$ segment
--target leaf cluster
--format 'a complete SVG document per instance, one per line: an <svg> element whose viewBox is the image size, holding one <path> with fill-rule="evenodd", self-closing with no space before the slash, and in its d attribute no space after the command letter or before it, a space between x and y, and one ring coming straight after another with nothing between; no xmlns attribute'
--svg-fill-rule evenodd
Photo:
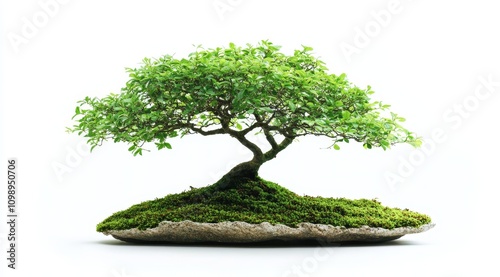
<svg viewBox="0 0 500 277"><path fill-rule="evenodd" d="M365 148L380 147L386 149L397 143L406 142L418 147L420 139L399 124L405 119L389 111L389 105L370 100L371 88L359 88L348 81L345 74L336 75L330 73L323 62L311 54L312 48L306 46L290 55L283 54L279 47L268 41L263 41L255 46L238 47L231 42L227 48L204 49L200 47L186 58L177 59L169 55L154 59L145 58L140 68L127 68L130 79L119 94L111 94L101 99L88 97L80 101L75 111L76 124L68 131L86 135L89 143L94 147L109 139L115 142L125 142L130 144L129 150L135 154L142 154L144 143L155 143L158 149L171 148L168 139L189 134L213 135L218 134L228 134L239 139L243 144L244 136L253 131L264 133L272 147L280 151L274 137L279 135L292 140L298 137L308 135L326 136L332 139L332 147L339 149L338 143L353 140L362 143Z"/></svg>

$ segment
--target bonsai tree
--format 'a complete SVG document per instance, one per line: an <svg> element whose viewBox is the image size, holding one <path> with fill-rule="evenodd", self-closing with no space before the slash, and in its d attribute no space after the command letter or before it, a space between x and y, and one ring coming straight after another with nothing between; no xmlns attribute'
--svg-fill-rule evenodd
<svg viewBox="0 0 500 277"><path fill-rule="evenodd" d="M155 144L158 149L171 148L170 138L192 134L210 135L228 135L246 147L253 155L252 159L237 165L213 185L195 189L134 205L128 209L115 213L97 225L97 230L123 240L136 238L124 236L121 230L157 228L162 223L190 224L189 221L200 223L241 222L256 224L265 222L296 227L304 222L354 228L366 225L391 229L399 227L417 227L411 233L428 229L431 217L411 211L385 207L375 200L355 200L300 196L276 184L261 179L258 175L260 167L266 162L273 159L299 137L308 135L323 136L331 138L331 148L338 150L341 143L358 142L366 148L380 147L386 150L397 142L420 146L420 139L400 125L404 119L388 110L389 106L370 99L371 88L359 88L347 81L345 74L337 75L329 73L323 62L311 55L312 48L304 47L290 55L282 54L279 47L266 40L255 46L238 47L231 43L227 48L205 49L200 47L186 58L178 59L168 55L157 59L144 59L142 67L127 70L131 78L119 94L111 94L103 98L87 97L78 104L75 113L76 124L68 130L86 136L93 149L107 140L129 143L129 151L138 156ZM181 228L179 240L185 241L188 233L194 237L186 240L197 241L205 239L221 241L234 241L233 238L206 236L200 231L193 232L192 226L185 232ZM248 138L255 133L264 136L269 145L264 150ZM149 241L159 234L154 232L145 236ZM403 234L397 233L388 237L393 239ZM180 230L176 227L171 232Z"/></svg>
<svg viewBox="0 0 500 277"><path fill-rule="evenodd" d="M380 147L384 150L397 143L407 143L418 147L421 142L414 134L400 125L405 119L388 110L389 106L370 99L372 88L358 88L347 80L345 74L337 75L330 73L323 62L311 54L312 47L304 47L290 55L280 52L280 47L263 40L256 46L240 47L230 43L228 48L204 49L200 47L186 58L177 59L169 55L156 59L144 59L141 68L127 68L130 78L120 94L111 94L103 99L87 97L76 106L75 116L77 123L69 131L84 135L93 149L104 141L125 142L131 146L127 149L135 155L142 155L148 145L154 144L158 149L172 149L169 139L190 134L213 135L229 135L252 152L253 158L235 166L214 185L219 189L233 187L257 179L259 168L266 162L273 159L299 137L308 135L323 136L331 139L331 147L338 150L340 143L359 142L366 148ZM264 136L269 144L269 150L265 151L248 138L256 132Z"/></svg>

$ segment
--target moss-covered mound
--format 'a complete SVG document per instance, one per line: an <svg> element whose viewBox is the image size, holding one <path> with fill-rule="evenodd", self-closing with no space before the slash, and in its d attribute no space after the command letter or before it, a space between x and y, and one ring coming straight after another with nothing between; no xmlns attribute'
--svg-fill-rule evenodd
<svg viewBox="0 0 500 277"><path fill-rule="evenodd" d="M385 207L375 200L362 199L358 200L351 200L343 198L331 198L300 196L274 183L259 179L259 180L240 185L238 187L219 190L212 186L195 189L177 194L168 195L162 198L144 202L133 206L126 210L115 213L96 226L98 232L136 228L143 230L156 227L161 221L169 221L178 222L186 220L211 223L227 221L241 221L249 223L255 223L268 222L272 224L282 224L292 227L296 227L298 223L305 222L353 228L365 225L390 229L401 227L419 227L432 221L429 216L406 210Z"/></svg>

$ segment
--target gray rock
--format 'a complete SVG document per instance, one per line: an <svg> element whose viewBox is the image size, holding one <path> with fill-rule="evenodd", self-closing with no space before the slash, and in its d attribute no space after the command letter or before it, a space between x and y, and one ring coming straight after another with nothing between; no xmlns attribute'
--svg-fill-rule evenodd
<svg viewBox="0 0 500 277"><path fill-rule="evenodd" d="M272 241L291 241L314 240L330 243L351 242L373 242L393 240L408 234L418 233L426 231L434 227L434 223L424 225L418 228L412 227L403 227L391 229L377 228L373 228L366 226L359 228L349 228L319 224L303 223L299 224L297 228L293 228L279 224L273 225L267 222L256 224L251 224L244 222L201 223L189 221L175 222L165 221L160 223L158 227L141 230L136 228L124 230L114 230L103 232L106 235L111 235L117 239L130 242L164 242L185 243L208 242L233 243L246 243Z"/></svg>

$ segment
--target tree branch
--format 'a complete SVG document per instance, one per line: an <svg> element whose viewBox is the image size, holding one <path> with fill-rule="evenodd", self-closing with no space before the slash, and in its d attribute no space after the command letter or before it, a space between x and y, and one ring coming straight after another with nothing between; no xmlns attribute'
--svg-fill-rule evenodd
<svg viewBox="0 0 500 277"><path fill-rule="evenodd" d="M263 130L266 138L267 140L270 144L273 150L279 147L276 141L273 136L270 132L268 128L264 127L262 127Z"/></svg>
<svg viewBox="0 0 500 277"><path fill-rule="evenodd" d="M286 138L282 140L280 144L278 144L276 148L273 148L264 154L264 161L268 161L275 158L279 152L280 152L290 145L293 141L294 138L292 137L284 137Z"/></svg>
<svg viewBox="0 0 500 277"><path fill-rule="evenodd" d="M245 135L252 131L253 130L259 127L261 127L261 125L257 122L251 125L247 128L240 131L239 132L240 134Z"/></svg>
<svg viewBox="0 0 500 277"><path fill-rule="evenodd" d="M264 132L266 139L270 144L272 148L272 149L276 149L279 147L276 141L270 131L271 131L269 124L275 116L275 113L274 113L264 122L260 115L254 113L254 117L255 117L258 124L262 129Z"/></svg>
<svg viewBox="0 0 500 277"><path fill-rule="evenodd" d="M262 151L258 146L247 139L242 131L237 131L233 130L228 126L223 126L222 128L224 132L228 134L236 139L253 153L254 155L253 159L258 161L262 160L264 156Z"/></svg>
<svg viewBox="0 0 500 277"><path fill-rule="evenodd" d="M192 125L188 128L195 132L200 134L204 136L214 135L219 134L225 134L226 132L225 130L221 128L212 130L206 131L201 128L198 128L193 125Z"/></svg>

